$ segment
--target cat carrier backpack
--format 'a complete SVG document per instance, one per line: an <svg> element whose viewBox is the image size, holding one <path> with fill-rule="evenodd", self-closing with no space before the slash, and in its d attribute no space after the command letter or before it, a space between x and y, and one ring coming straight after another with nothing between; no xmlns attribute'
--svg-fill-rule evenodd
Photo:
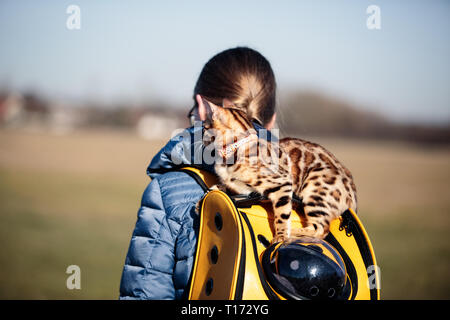
<svg viewBox="0 0 450 320"><path fill-rule="evenodd" d="M230 196L218 189L206 193L201 203L199 235L188 298L194 300L212 299L217 300L317 299L369 300L380 300L379 273L374 252L366 231L356 214L350 209L346 211L338 218L331 222L329 235L323 241L305 237L291 243L281 243L270 245L273 234L273 216L271 202L258 195L242 196ZM206 190L218 181L213 174L191 167L180 169L189 174ZM298 213L291 214L291 228L302 227Z"/></svg>

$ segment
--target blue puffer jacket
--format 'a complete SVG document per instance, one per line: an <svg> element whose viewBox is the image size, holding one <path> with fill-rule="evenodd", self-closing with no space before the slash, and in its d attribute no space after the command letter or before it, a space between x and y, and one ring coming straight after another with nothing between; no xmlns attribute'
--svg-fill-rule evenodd
<svg viewBox="0 0 450 320"><path fill-rule="evenodd" d="M199 218L195 211L196 204L204 194L202 187L186 172L172 171L179 166L195 164L200 165L205 170L213 172L213 165L201 164L202 144L198 136L202 131L201 125L187 129L172 139L168 143L152 160L147 170L152 180L144 192L135 228L133 232L122 275L120 287L120 299L180 299L186 297L195 255L199 224ZM262 128L255 124L256 129Z"/></svg>

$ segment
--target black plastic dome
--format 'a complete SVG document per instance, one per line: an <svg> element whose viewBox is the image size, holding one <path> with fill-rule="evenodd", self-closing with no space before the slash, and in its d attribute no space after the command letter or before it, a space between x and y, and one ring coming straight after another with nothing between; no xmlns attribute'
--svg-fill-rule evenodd
<svg viewBox="0 0 450 320"><path fill-rule="evenodd" d="M346 299L346 284L347 276L345 266L340 256L334 248L324 241L305 237L290 243L276 244L269 247L264 253L262 259L263 268L268 281L272 288L287 299Z"/></svg>

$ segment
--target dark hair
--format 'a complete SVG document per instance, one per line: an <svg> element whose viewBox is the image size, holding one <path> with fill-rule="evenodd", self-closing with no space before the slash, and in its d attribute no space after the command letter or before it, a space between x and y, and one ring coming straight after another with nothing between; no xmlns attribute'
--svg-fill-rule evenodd
<svg viewBox="0 0 450 320"><path fill-rule="evenodd" d="M246 110L249 120L256 120L263 125L269 123L275 111L276 97L276 86L275 77L270 64L266 58L258 52L252 49L245 47L236 47L217 54L206 63L201 72L194 89L194 102L196 94L199 94L216 105L222 106L223 99L228 99L237 107Z"/></svg>

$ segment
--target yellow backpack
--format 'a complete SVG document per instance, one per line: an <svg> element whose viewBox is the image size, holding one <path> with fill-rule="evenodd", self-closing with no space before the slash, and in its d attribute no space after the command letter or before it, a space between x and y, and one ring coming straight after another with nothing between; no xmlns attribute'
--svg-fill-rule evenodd
<svg viewBox="0 0 450 320"><path fill-rule="evenodd" d="M252 300L287 299L270 285L262 267L262 257L273 235L272 231L271 208L270 202L258 198L237 196L232 198L225 193L217 190L207 192L202 201L200 216L200 226L196 253L188 298L194 300L210 299L217 300ZM325 238L326 242L336 249L344 262L347 275L348 300L380 300L380 276L371 242L361 222L355 213L350 208L338 218L331 222L329 235ZM205 171L190 167L181 169L193 177L206 189L217 183L217 178L212 174ZM297 213L293 212L291 219L292 228L301 228L301 222Z"/></svg>

